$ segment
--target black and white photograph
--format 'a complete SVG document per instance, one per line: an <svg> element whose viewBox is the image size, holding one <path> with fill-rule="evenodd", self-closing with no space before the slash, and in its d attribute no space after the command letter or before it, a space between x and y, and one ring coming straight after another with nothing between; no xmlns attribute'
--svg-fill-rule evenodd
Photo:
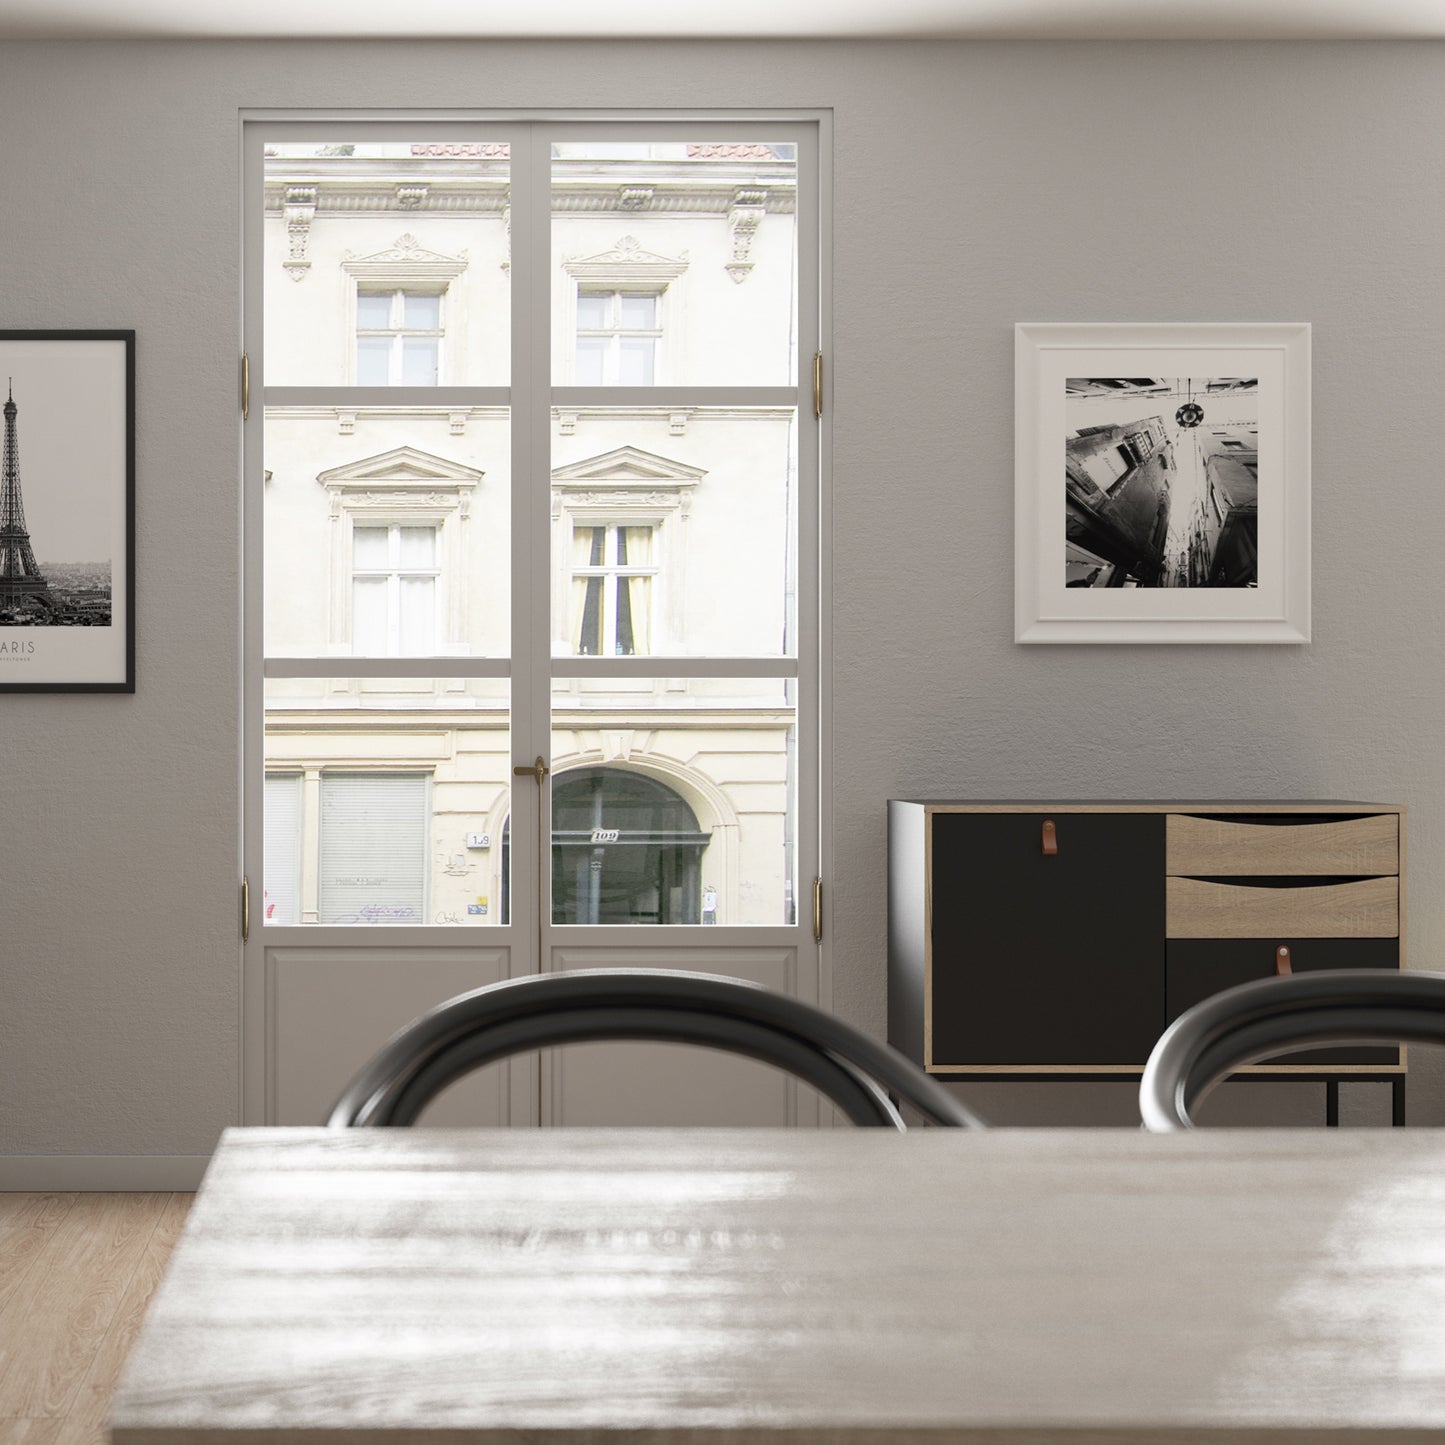
<svg viewBox="0 0 1445 1445"><path fill-rule="evenodd" d="M1297 643L1310 640L1310 327L1308 323L1140 323L1019 323L1015 328L1015 641L1031 643Z"/></svg>
<svg viewBox="0 0 1445 1445"><path fill-rule="evenodd" d="M134 331L8 331L0 333L0 386L4 387L0 483L0 691L133 691Z"/></svg>
<svg viewBox="0 0 1445 1445"><path fill-rule="evenodd" d="M1238 588L1258 586L1259 407L1256 377L1090 377L1065 380L1065 585L1069 588Z"/></svg>

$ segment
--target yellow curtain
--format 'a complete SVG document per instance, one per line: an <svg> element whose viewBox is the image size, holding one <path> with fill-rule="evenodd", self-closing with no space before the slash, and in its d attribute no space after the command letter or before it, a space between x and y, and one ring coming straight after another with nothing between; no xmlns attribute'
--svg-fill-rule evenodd
<svg viewBox="0 0 1445 1445"><path fill-rule="evenodd" d="M619 589L626 588L631 612L633 650L637 654L648 654L652 649L650 631L650 576L619 578ZM623 528L626 564L631 567L652 565L654 529L649 526Z"/></svg>

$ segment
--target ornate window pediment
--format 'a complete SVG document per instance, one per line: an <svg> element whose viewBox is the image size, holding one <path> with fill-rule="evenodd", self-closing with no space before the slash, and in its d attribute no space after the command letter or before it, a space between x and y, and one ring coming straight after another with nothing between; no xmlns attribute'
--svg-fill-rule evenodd
<svg viewBox="0 0 1445 1445"><path fill-rule="evenodd" d="M644 511L656 516L680 509L685 516L692 491L707 474L705 470L630 446L623 447L557 468L552 472L554 517L559 516L564 505L571 511L604 508L609 510Z"/></svg>
<svg viewBox="0 0 1445 1445"><path fill-rule="evenodd" d="M484 476L483 472L404 445L393 450L325 471L318 476L318 482L329 489L341 491L359 490L431 491L435 490L455 492L475 488Z"/></svg>
<svg viewBox="0 0 1445 1445"><path fill-rule="evenodd" d="M598 482L648 484L664 481L680 486L694 486L706 475L706 471L632 446L624 446L591 458L554 469L552 476L555 484L584 485Z"/></svg>
<svg viewBox="0 0 1445 1445"><path fill-rule="evenodd" d="M564 259L563 268L578 281L604 281L624 285L631 283L658 283L675 279L687 270L690 257L685 253L678 257L670 257L645 250L634 236L624 235L611 250L589 256Z"/></svg>
<svg viewBox="0 0 1445 1445"><path fill-rule="evenodd" d="M357 257L347 253L343 256L342 269L358 281L378 281L382 280L446 282L454 279L467 269L469 262L466 251L450 256L425 249L414 235L407 233L397 239L393 246L367 256Z"/></svg>

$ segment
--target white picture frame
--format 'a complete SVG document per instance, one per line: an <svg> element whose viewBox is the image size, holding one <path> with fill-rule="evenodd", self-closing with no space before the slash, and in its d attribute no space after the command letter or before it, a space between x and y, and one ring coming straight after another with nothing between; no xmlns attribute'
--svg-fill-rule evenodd
<svg viewBox="0 0 1445 1445"><path fill-rule="evenodd" d="M1310 325L1306 323L1019 323L1016 327L1015 640L1020 643L1307 643L1310 639Z"/></svg>

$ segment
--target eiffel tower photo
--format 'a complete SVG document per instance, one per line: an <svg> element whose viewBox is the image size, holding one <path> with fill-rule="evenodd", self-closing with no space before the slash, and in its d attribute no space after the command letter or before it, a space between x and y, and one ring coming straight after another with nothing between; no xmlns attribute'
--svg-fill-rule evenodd
<svg viewBox="0 0 1445 1445"><path fill-rule="evenodd" d="M16 421L18 409L13 397L13 382L3 409L4 418L3 478L0 482L0 609L33 611L41 608L54 612L56 602L34 556L24 516L19 473Z"/></svg>

